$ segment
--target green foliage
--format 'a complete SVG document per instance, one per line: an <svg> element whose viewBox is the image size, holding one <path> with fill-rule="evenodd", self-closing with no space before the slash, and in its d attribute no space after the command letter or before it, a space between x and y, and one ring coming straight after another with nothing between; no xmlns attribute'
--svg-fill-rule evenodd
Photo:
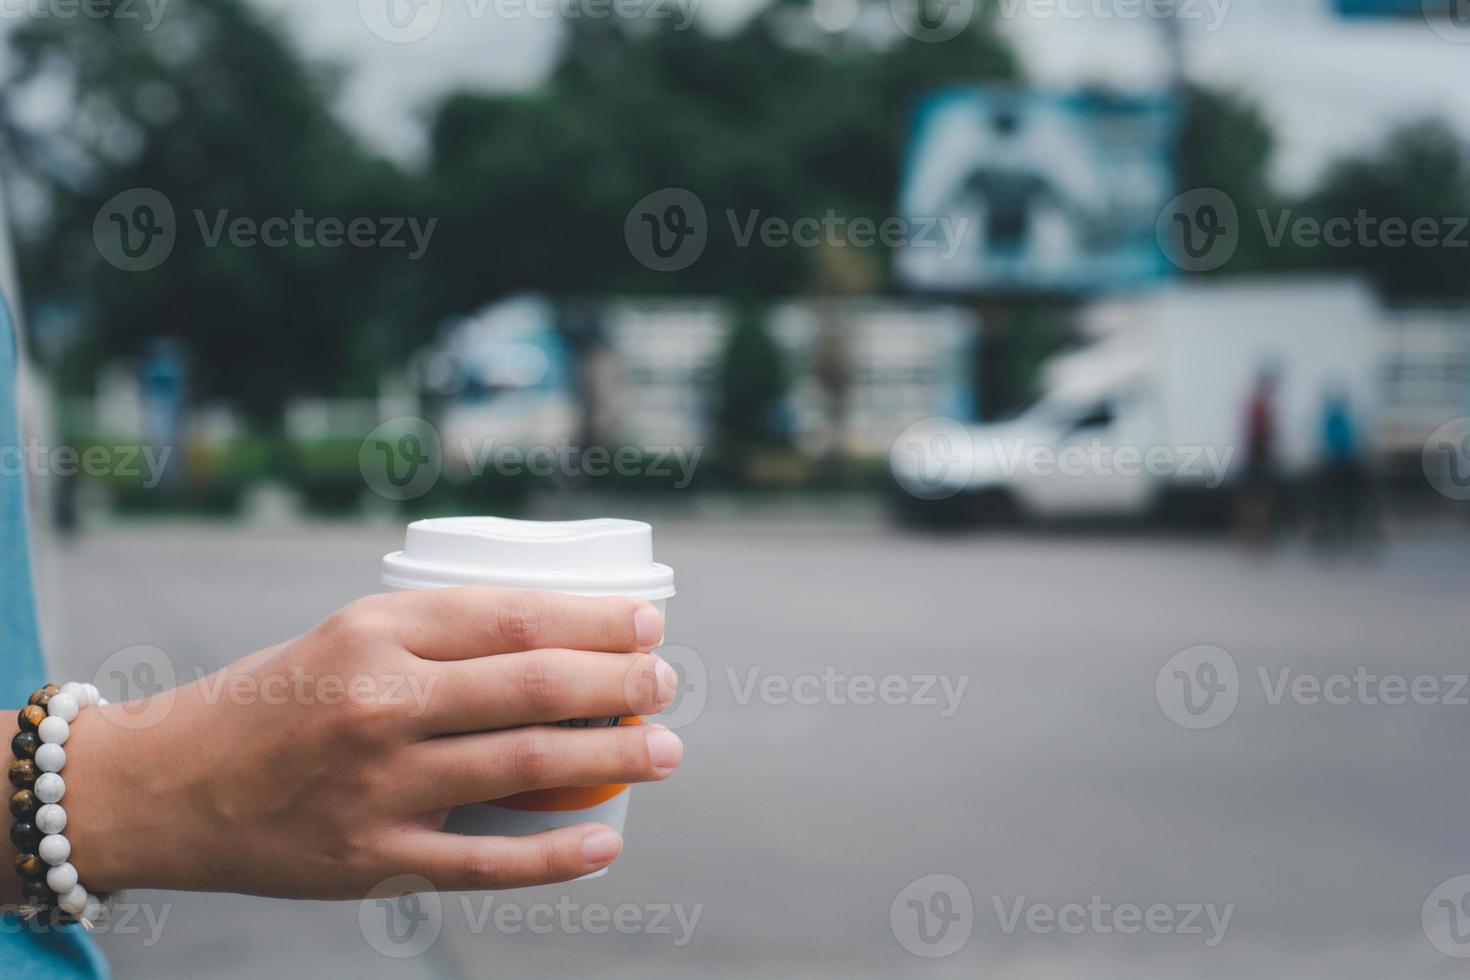
<svg viewBox="0 0 1470 980"><path fill-rule="evenodd" d="M553 293L693 293L771 297L801 292L813 278L813 250L739 248L728 218L821 216L830 207L846 217L891 215L898 182L910 104L923 90L946 82L1014 77L1016 65L994 36L980 29L941 45L906 40L878 47L826 36L809 25L806 46L792 4L778 4L726 37L668 29L634 31L609 20L569 20L565 54L547 86L530 95L457 94L445 100L432 121L432 182L445 199L433 291L444 312L468 309L515 289L530 287ZM634 202L663 187L687 187L704 201L710 227L709 242L698 263L676 274L653 273L634 260L624 240L623 223Z"/></svg>
<svg viewBox="0 0 1470 980"><path fill-rule="evenodd" d="M13 133L23 171L50 209L43 226L19 244L35 307L63 310L86 325L83 343L72 352L86 370L104 358L135 353L148 337L171 336L185 340L197 366L196 395L238 400L257 420L271 421L285 398L299 392L366 390L374 379L350 354L393 309L394 283L407 265L402 252L347 247L208 247L199 221L215 224L219 216L290 219L298 209L315 218L409 214L414 195L399 173L363 151L328 110L331 78L309 68L250 3L240 0L194 0L172 6L156 30L145 33L136 20L112 18L37 19L14 31L7 92L33 84L72 95L67 111L42 132ZM173 254L157 269L128 273L105 263L92 243L92 222L99 208L116 193L139 187L161 190L174 207L178 236Z"/></svg>
<svg viewBox="0 0 1470 980"><path fill-rule="evenodd" d="M739 316L722 355L717 376L716 430L721 444L721 457L738 470L753 449L783 445L787 429L779 414L789 387L788 375L779 349L772 338L759 311L746 307Z"/></svg>
<svg viewBox="0 0 1470 980"><path fill-rule="evenodd" d="M921 44L897 32L821 31L804 0L778 0L728 34L588 17L567 20L561 57L546 84L521 94L455 93L433 108L424 172L404 173L362 146L330 111L336 75L306 62L251 0L190 0L172 5L154 32L121 18L36 19L13 29L0 99L9 104L36 86L65 101L43 127L5 132L41 223L26 226L19 243L34 325L76 324L77 330L38 348L64 350L60 374L73 387L105 360L137 352L150 337L184 339L195 368L193 398L235 400L268 429L290 396L370 393L379 372L430 340L437 323L513 292L534 288L556 297L670 293L725 296L750 307L821 289L820 249L739 247L730 222L823 215L880 219L893 211L912 102L927 89L954 83L1019 80L1018 64L985 20L943 44ZM1179 147L1181 187L1220 187L1236 201L1248 232L1224 274L1340 267L1367 271L1394 297L1463 296L1470 290L1464 249L1267 248L1255 212L1281 207L1267 180L1273 137L1261 111L1235 95L1190 89ZM1403 130L1377 155L1342 162L1298 209L1315 214L1445 218L1470 213L1466 155L1445 128L1422 123ZM206 246L197 217L291 218L299 210L313 217L439 218L427 256L411 263L404 249ZM171 258L152 272L123 272L103 262L92 241L92 221L106 199L135 186L159 189L175 206L179 238ZM699 262L678 273L656 273L639 265L624 242L623 223L635 201L663 187L688 187L706 206L710 240ZM733 445L769 441L780 372L772 345L746 317L726 360L720 428ZM884 255L875 252L876 291L893 289ZM885 24L886 0L858 0ZM1022 373L1044 352L1019 351Z"/></svg>
<svg viewBox="0 0 1470 980"><path fill-rule="evenodd" d="M1384 294L1395 300L1437 300L1470 298L1470 233L1463 224L1470 216L1470 164L1460 139L1442 123L1427 120L1408 123L1394 131L1376 153L1342 160L1329 170L1317 190L1304 201L1301 209L1321 222L1333 218L1357 220L1360 214L1372 220L1374 230L1347 248L1318 247L1312 251L1318 266L1359 271L1368 274ZM1438 241L1458 234L1459 246L1415 244L1399 233L1402 244L1394 247L1384 241L1382 222L1394 218L1410 229L1416 221L1427 221Z"/></svg>
<svg viewBox="0 0 1470 980"><path fill-rule="evenodd" d="M1258 273L1281 265L1283 257L1272 252L1254 217L1260 209L1275 209L1279 203L1270 186L1269 169L1276 140L1261 110L1246 98L1231 92L1191 86L1184 93L1184 110L1178 146L1179 186L1183 191L1209 187L1225 192L1235 203L1242 222L1240 245L1228 266L1215 275Z"/></svg>

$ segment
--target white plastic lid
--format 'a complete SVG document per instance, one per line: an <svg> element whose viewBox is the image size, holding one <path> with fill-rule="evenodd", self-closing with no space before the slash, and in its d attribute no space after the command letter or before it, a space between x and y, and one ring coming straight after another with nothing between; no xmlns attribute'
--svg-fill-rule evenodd
<svg viewBox="0 0 1470 980"><path fill-rule="evenodd" d="M404 549L384 556L381 581L386 586L408 589L474 585L545 590L582 595L620 595L653 600L675 595L673 569L652 561L652 526L643 522L608 518L559 522L527 521L493 517L458 517L421 520L408 525Z"/></svg>

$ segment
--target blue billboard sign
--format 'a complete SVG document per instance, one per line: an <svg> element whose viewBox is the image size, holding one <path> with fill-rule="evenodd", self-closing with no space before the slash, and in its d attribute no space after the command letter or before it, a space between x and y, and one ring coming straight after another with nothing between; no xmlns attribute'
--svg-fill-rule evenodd
<svg viewBox="0 0 1470 980"><path fill-rule="evenodd" d="M1456 0L1332 0L1338 13L1347 17L1393 17L1422 14L1428 12L1447 11Z"/></svg>
<svg viewBox="0 0 1470 980"><path fill-rule="evenodd" d="M947 232L931 242L916 234L896 254L896 272L903 283L914 290L950 293L1082 293L1140 286L1164 280L1174 269L1161 250L1155 233L1158 217L1175 192L1172 159L1176 114L1167 96L1119 97L1088 93L1057 94L993 86L969 86L933 92L917 105L900 191L900 213L913 229L933 225Z"/></svg>

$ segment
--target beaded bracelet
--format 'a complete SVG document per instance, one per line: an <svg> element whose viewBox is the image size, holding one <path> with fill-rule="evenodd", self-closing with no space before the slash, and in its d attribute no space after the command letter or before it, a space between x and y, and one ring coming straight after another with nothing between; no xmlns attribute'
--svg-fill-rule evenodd
<svg viewBox="0 0 1470 980"><path fill-rule="evenodd" d="M70 735L70 725L82 708L107 703L94 685L70 683L60 686L49 684L32 694L18 716L19 731L11 742L14 759L9 768L9 778L16 790L10 798L10 811L15 819L9 836L19 851L14 865L22 880L26 902L19 911L26 918L47 914L53 923L62 924L79 921L89 932L107 910L102 898L88 893L78 880L78 871L69 861L71 845L63 833L68 817L60 802L67 790L61 772L67 760L64 745Z"/></svg>

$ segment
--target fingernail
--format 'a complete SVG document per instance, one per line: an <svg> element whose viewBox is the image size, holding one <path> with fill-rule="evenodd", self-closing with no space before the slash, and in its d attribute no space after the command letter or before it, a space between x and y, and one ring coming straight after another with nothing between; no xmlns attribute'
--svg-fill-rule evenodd
<svg viewBox="0 0 1470 980"><path fill-rule="evenodd" d="M635 629L637 641L640 647L654 647L663 637L663 620L658 611L652 606L643 606L635 614Z"/></svg>
<svg viewBox="0 0 1470 980"><path fill-rule="evenodd" d="M589 865L602 865L616 858L622 849L623 840L619 834L609 829L601 829L592 832L583 838L581 848L584 861Z"/></svg>
<svg viewBox="0 0 1470 980"><path fill-rule="evenodd" d="M678 675L672 666L661 657L656 657L656 663L655 670L657 682L657 702L660 708L666 707L674 698L678 688Z"/></svg>
<svg viewBox="0 0 1470 980"><path fill-rule="evenodd" d="M674 768L682 758L683 750L682 740L672 731L661 725L650 725L647 734L647 738L650 761L656 770L666 770Z"/></svg>

